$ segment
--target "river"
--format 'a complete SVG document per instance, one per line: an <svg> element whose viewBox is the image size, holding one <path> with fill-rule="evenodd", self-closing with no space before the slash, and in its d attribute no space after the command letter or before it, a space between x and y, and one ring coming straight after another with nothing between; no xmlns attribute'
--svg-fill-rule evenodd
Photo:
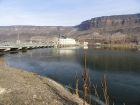
<svg viewBox="0 0 140 105"><path fill-rule="evenodd" d="M84 53L86 50L87 62L87 68L91 82L91 84L97 84L97 89L99 96L103 102L103 94L100 82L100 78L102 78L105 73L107 77L107 85L108 93L110 101L110 104L119 105L123 105L123 103L126 103L126 105L140 105L140 51L137 49L121 49L96 48L85 48L73 47L69 47L67 48L44 48L29 50L28 51L11 53L3 55L3 57L7 58L6 62L5 62L7 66L18 68L32 72L36 72L39 75L51 78L61 84L70 89L70 91L74 91L75 85L75 77L76 71L78 72L79 84L79 92L81 95L82 91L83 83L82 78L82 74L84 67ZM96 98L95 100L94 93L94 89L95 88L91 87L92 101L92 105L94 105Z"/></svg>

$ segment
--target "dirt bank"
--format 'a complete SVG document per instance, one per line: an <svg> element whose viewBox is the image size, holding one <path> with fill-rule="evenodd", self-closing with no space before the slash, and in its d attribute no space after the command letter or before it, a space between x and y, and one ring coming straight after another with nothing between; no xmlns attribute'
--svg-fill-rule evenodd
<svg viewBox="0 0 140 105"><path fill-rule="evenodd" d="M1 66L0 64L0 105L82 105L82 100L79 98L73 95L69 92L63 87L59 84L52 80L51 79L39 76L34 73L31 73L25 70L18 69L7 67Z"/></svg>

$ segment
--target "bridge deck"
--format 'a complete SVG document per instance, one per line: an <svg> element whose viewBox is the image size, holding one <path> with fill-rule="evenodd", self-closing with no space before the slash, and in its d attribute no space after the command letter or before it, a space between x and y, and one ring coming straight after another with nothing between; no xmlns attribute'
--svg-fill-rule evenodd
<svg viewBox="0 0 140 105"><path fill-rule="evenodd" d="M0 45L0 52L13 50L26 49L38 48L49 47L53 47L56 45L52 44L16 44L14 45L10 45L8 46L4 45Z"/></svg>

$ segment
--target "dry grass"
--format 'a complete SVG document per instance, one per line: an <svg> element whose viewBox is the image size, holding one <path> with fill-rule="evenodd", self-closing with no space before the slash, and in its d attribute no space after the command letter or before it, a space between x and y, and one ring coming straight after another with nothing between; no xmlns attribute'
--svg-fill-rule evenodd
<svg viewBox="0 0 140 105"><path fill-rule="evenodd" d="M89 105L91 102L91 98L90 94L91 96L90 89L91 85L90 78L88 78L88 72L86 68L86 51L84 54L84 73L82 74L83 82L83 105L85 105L87 100L86 99L90 100L89 101ZM100 80L103 92L105 100L105 104L108 105L109 105L109 97L107 93L107 88L106 79L106 75L104 75L103 79L103 83L101 79ZM97 85L96 87L93 83L93 87L95 92L95 96L100 100L97 90ZM77 86L75 90L76 92L77 94ZM87 92L89 95L89 97L87 97ZM77 82L78 83L77 81L76 81L76 85L78 86ZM87 83L87 79L89 79L88 81L88 85ZM77 79L77 73L76 75L76 79Z"/></svg>
<svg viewBox="0 0 140 105"><path fill-rule="evenodd" d="M100 81L101 83L104 96L106 105L109 105L109 97L107 93L107 88L106 79L106 75L104 75L103 80L104 81L103 83L101 78Z"/></svg>
<svg viewBox="0 0 140 105"><path fill-rule="evenodd" d="M88 87L87 86L88 72L86 68L86 51L84 54L84 73L82 74L83 82L83 105L87 104L86 103L87 89Z"/></svg>
<svg viewBox="0 0 140 105"><path fill-rule="evenodd" d="M79 82L77 72L76 70L76 76L75 77L76 81L75 94L77 96L79 96L78 91L78 80Z"/></svg>

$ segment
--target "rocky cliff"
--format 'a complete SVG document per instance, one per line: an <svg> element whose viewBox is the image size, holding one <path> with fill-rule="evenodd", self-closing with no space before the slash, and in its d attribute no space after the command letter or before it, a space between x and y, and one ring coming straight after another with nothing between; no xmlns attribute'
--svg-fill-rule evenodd
<svg viewBox="0 0 140 105"><path fill-rule="evenodd" d="M21 40L25 41L29 41L29 39L40 40L38 39L45 40L50 40L54 37L57 36L62 35L78 39L82 41L84 41L87 39L92 39L96 42L108 43L112 42L113 43L122 43L139 42L140 40L140 13L138 14L125 15L107 16L100 17L89 19L91 20L87 20L76 26L65 27L61 26L0 26L0 40L1 42L6 41L14 41L17 39L18 33L19 35Z"/></svg>
<svg viewBox="0 0 140 105"><path fill-rule="evenodd" d="M129 42L136 42L140 41L140 12L139 14L125 15L108 16L99 17L95 18L90 19L92 20L87 20L83 22L79 25L76 26L76 29L77 27L79 31L85 32L91 35L89 36L93 38L96 37L101 40L106 40L105 42L109 43L110 42L105 39L112 40L112 42L117 43L122 43L122 41Z"/></svg>
<svg viewBox="0 0 140 105"><path fill-rule="evenodd" d="M119 29L132 28L140 27L140 12L139 14L129 15L123 15L109 16L105 16L101 17L93 18L90 20L85 21L81 23L81 24L77 26L79 29L80 30L96 29L100 29L113 30Z"/></svg>

